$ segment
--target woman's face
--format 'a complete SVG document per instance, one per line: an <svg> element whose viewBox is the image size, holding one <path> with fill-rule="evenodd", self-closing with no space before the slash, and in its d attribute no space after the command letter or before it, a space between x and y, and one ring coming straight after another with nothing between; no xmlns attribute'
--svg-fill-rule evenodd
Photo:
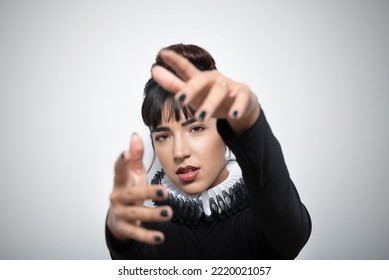
<svg viewBox="0 0 389 280"><path fill-rule="evenodd" d="M174 119L169 122L166 121L168 117L165 117L160 125L152 130L151 135L155 150L156 155L160 162L166 174L175 185L188 194L195 194L217 185L227 178L228 172L226 168L225 151L225 145L217 131L215 118L205 122L199 122L192 118L187 119L182 115L181 119L178 123Z"/></svg>

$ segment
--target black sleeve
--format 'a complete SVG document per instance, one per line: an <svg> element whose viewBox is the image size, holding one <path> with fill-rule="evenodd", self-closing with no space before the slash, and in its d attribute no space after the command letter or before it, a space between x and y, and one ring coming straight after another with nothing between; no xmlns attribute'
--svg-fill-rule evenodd
<svg viewBox="0 0 389 280"><path fill-rule="evenodd" d="M311 220L308 212L302 203L295 187L289 175L279 143L273 134L262 109L259 118L253 126L243 133L239 135L234 133L226 120L218 120L217 127L219 133L226 144L234 154L238 162L242 169L243 178L248 189L250 206L256 218L258 225L264 232L276 251L282 258L289 259L294 259L298 254L308 240L311 232Z"/></svg>

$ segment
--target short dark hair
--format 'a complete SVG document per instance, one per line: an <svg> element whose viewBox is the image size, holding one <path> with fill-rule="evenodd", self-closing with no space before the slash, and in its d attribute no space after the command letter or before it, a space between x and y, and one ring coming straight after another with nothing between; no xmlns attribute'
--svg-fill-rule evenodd
<svg viewBox="0 0 389 280"><path fill-rule="evenodd" d="M144 98L141 111L142 113L142 118L146 126L152 129L158 126L162 121L163 116L162 113L165 106L170 104L170 106L165 107L169 109L168 115L168 121L174 118L178 122L181 116L181 111L187 119L194 116L195 112L194 108L187 106L182 108L174 101L174 94L165 90L157 84L153 78L150 78L145 85L144 92ZM216 65L212 56L204 49L198 46L189 44L190 45L180 44L182 43L169 46L164 49L172 50L185 57L199 69L203 71L206 70L212 70L216 69ZM157 55L154 65L158 65L164 67L175 74L175 71L167 65L161 60L160 51Z"/></svg>

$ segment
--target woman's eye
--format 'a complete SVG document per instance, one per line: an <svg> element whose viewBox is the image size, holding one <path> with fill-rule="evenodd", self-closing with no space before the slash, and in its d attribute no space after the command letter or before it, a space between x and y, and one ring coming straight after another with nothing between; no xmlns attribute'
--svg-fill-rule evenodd
<svg viewBox="0 0 389 280"><path fill-rule="evenodd" d="M204 127L199 125L196 125L194 126L190 129L191 134L192 133L197 133L201 132L205 129Z"/></svg>
<svg viewBox="0 0 389 280"><path fill-rule="evenodd" d="M169 135L165 134L161 134L163 135L158 135L155 137L155 141L158 142L162 142L168 139L169 137Z"/></svg>

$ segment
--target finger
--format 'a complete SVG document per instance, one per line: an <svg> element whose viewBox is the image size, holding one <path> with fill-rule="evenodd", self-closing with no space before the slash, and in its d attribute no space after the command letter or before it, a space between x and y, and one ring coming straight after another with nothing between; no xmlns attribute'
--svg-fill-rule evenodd
<svg viewBox="0 0 389 280"><path fill-rule="evenodd" d="M148 199L157 200L155 201L166 200L168 197L168 192L164 187L160 186L131 186L133 187L119 188L115 189L111 194L110 198L111 204L127 204L125 205L134 204L143 204L144 201Z"/></svg>
<svg viewBox="0 0 389 280"><path fill-rule="evenodd" d="M128 206L118 205L117 207L113 208L113 212L117 219L121 219L125 220L129 222L139 221L144 222L162 222L170 220L172 218L173 214L172 208L168 206L154 207L154 208L142 206Z"/></svg>
<svg viewBox="0 0 389 280"><path fill-rule="evenodd" d="M125 161L125 153L127 152L122 152L120 156L118 158L115 163L114 170L114 185L117 186L123 186L125 185L128 178L129 173L128 175L127 165Z"/></svg>
<svg viewBox="0 0 389 280"><path fill-rule="evenodd" d="M213 85L201 105L196 112L195 117L200 121L205 121L212 117L225 118L228 112L225 112L221 115L214 116L214 114L223 102L223 106L228 109L231 104L232 104L232 100L227 98L230 90L225 78L219 78Z"/></svg>
<svg viewBox="0 0 389 280"><path fill-rule="evenodd" d="M199 72L200 72L188 59L178 54L171 50L162 50L160 53L162 60L167 64L174 69L177 74L182 80L186 81Z"/></svg>
<svg viewBox="0 0 389 280"><path fill-rule="evenodd" d="M187 81L176 95L176 99L183 107L189 104L195 108L199 107L203 101L206 95L208 90L211 86L215 78L215 72L211 71L205 72L200 72L192 77L191 79Z"/></svg>
<svg viewBox="0 0 389 280"><path fill-rule="evenodd" d="M122 236L124 236L128 238L139 242L153 245L154 244L159 244L163 242L165 238L163 233L159 231L151 230L146 229L138 225L130 223L123 221L122 221L118 223L118 230Z"/></svg>
<svg viewBox="0 0 389 280"><path fill-rule="evenodd" d="M229 95L234 100L232 105L231 105L229 109L228 114L231 119L239 119L244 115L251 112L250 107L251 106L254 108L258 106L257 104L258 103L253 100L251 100L252 93L248 86L244 84L238 84L238 85L234 87L231 91Z"/></svg>
<svg viewBox="0 0 389 280"><path fill-rule="evenodd" d="M174 93L175 93L181 90L181 89L184 85L184 83L181 79L165 68L160 66L154 66L151 71L153 79L163 88L169 92Z"/></svg>

